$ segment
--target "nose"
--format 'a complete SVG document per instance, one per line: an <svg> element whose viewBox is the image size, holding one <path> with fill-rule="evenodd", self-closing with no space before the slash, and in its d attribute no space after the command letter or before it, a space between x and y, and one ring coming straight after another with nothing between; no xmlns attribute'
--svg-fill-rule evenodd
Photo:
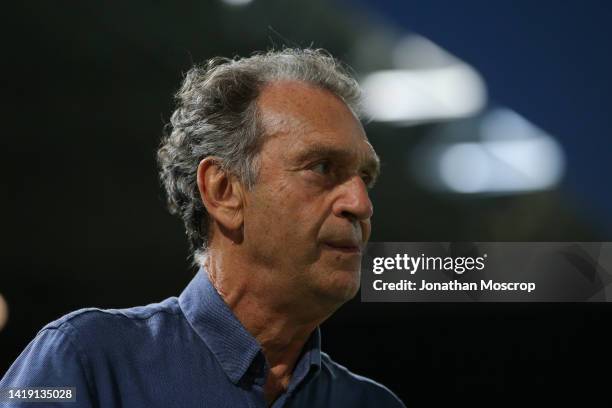
<svg viewBox="0 0 612 408"><path fill-rule="evenodd" d="M367 187L363 180L358 176L354 176L338 187L341 189L332 209L333 213L337 216L347 218L352 221L361 221L368 220L373 215L373 206L368 193Z"/></svg>

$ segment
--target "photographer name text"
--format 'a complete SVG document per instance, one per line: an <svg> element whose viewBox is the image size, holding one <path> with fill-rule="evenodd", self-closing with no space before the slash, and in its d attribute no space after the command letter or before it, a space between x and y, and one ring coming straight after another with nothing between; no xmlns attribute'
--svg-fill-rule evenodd
<svg viewBox="0 0 612 408"><path fill-rule="evenodd" d="M524 291L529 293L535 291L537 285L533 282L505 282L490 280L482 280L478 283L474 282L461 282L454 280L443 282L430 282L423 280L419 282L415 282L411 280L404 279L394 282L386 282L379 279L373 281L373 288L377 291L479 291Z"/></svg>

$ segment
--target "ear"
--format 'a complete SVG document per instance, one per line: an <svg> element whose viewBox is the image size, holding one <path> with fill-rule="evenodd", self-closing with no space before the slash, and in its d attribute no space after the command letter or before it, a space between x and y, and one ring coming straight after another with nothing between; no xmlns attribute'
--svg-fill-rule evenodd
<svg viewBox="0 0 612 408"><path fill-rule="evenodd" d="M217 159L213 157L207 157L199 163L197 171L197 183L201 199L209 215L220 225L221 229L234 232L240 229L243 223L243 186L236 177L223 170Z"/></svg>

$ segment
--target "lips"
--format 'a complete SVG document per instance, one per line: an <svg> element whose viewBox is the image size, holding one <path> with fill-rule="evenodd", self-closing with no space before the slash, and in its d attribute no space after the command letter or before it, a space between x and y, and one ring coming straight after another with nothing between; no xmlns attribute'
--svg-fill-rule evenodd
<svg viewBox="0 0 612 408"><path fill-rule="evenodd" d="M330 249L342 252L349 253L361 253L362 247L360 243L352 240L340 240L336 241L325 241L324 246Z"/></svg>

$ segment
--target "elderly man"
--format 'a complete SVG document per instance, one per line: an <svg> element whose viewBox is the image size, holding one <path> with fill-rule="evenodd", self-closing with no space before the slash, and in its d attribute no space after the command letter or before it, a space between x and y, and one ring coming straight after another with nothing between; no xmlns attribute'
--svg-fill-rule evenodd
<svg viewBox="0 0 612 408"><path fill-rule="evenodd" d="M70 314L44 327L0 382L0 387L73 387L78 407L403 407L398 398L382 385L351 373L320 350L319 325L359 291L361 254L369 235L373 208L367 193L378 174L378 159L357 117L358 85L332 57L318 50L285 49L236 60L217 59L189 71L177 96L177 107L157 156L171 211L183 219L199 271L181 295L156 304L122 310L85 309Z"/></svg>

